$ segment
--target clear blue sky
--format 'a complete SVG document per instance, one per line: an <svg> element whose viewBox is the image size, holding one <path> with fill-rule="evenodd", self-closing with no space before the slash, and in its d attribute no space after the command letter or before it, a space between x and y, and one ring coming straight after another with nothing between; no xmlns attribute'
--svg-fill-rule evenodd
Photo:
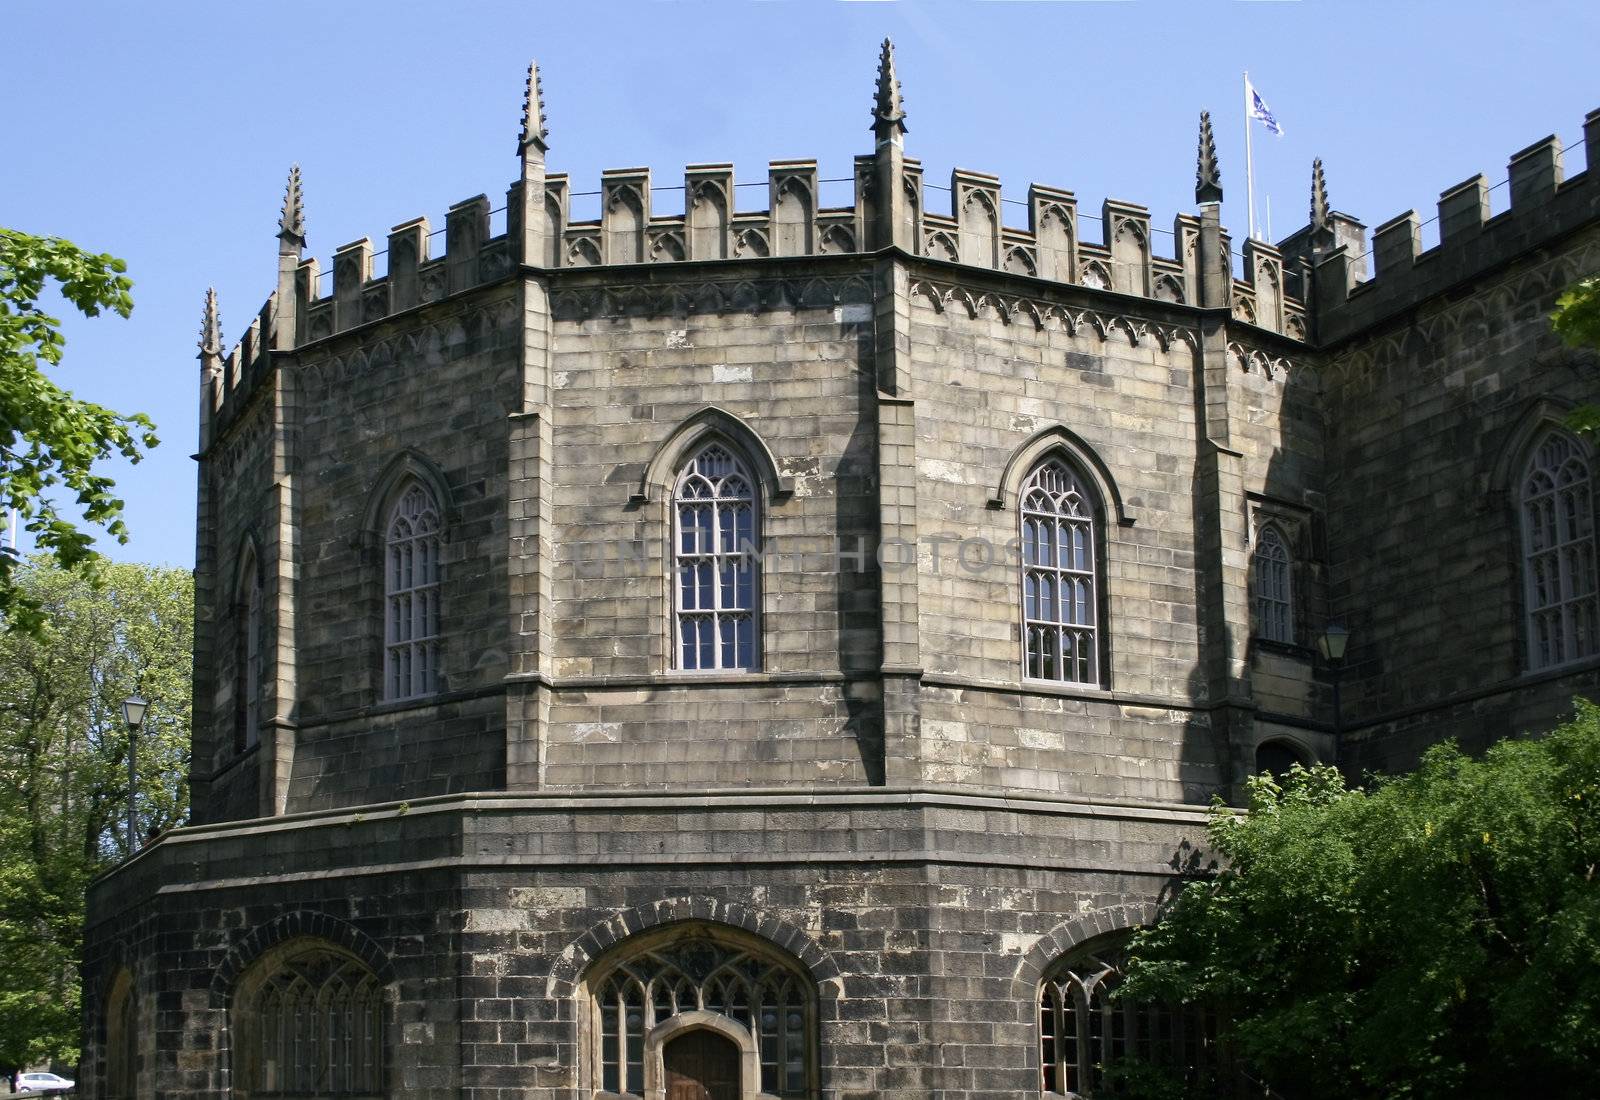
<svg viewBox="0 0 1600 1100"><path fill-rule="evenodd" d="M134 537L124 548L100 542L115 558L192 565L197 391L196 335L206 286L218 288L230 347L275 283L276 217L289 163L303 168L311 253L326 261L337 246L426 213L439 227L450 203L485 192L500 206L513 175L524 66L536 56L544 73L553 171L569 172L575 190L594 190L602 168L650 165L657 185L680 184L685 163L732 160L740 180L763 181L769 159L816 157L825 177L849 175L853 155L870 152L869 111L879 40L895 39L908 112L908 150L937 184L956 166L1000 174L1007 197L1023 199L1030 180L1074 190L1087 214L1109 196L1147 204L1158 227L1192 206L1197 110L1213 111L1227 197L1225 220L1242 239L1245 219L1240 73L1246 68L1288 132L1279 140L1256 131L1257 205L1270 195L1275 237L1304 222L1311 158L1324 157L1333 205L1374 226L1412 206L1431 218L1438 192L1479 171L1501 181L1509 154L1552 132L1578 143L1584 112L1600 106L1590 51L1600 37L1600 5L1591 0L1389 2L1009 2L447 3L357 2L117 3L11 0L4 8L6 152L0 163L0 223L124 256L136 282L133 318L71 322L62 379L81 396L157 419L164 444L139 467L114 466ZM1581 145L1566 155L1569 175L1584 168ZM764 205L764 191L748 189L741 204Z"/></svg>

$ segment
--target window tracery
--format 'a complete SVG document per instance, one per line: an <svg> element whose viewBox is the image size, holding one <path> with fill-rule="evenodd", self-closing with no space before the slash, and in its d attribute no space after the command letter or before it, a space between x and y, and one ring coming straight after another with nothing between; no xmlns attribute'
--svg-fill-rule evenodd
<svg viewBox="0 0 1600 1100"><path fill-rule="evenodd" d="M682 1031L671 1026L687 1014L700 1021L715 1019L718 1031L753 1052L759 1081L744 1082L740 1094L798 1098L813 1096L815 1011L812 982L796 966L753 945L725 941L698 931L665 940L657 939L608 964L589 983L593 1009L594 1084L601 1093L635 1097L650 1095L651 1082L661 1080L664 1040Z"/></svg>
<svg viewBox="0 0 1600 1100"><path fill-rule="evenodd" d="M1041 984L1038 1004L1041 1078L1041 1088L1046 1095L1090 1098L1115 1095L1118 1079L1142 1066L1164 1070L1194 1085L1208 1084L1217 1076L1219 1060L1214 1016L1197 1006L1177 1006L1112 998L1126 964L1125 937L1114 935L1077 950L1054 965Z"/></svg>
<svg viewBox="0 0 1600 1100"><path fill-rule="evenodd" d="M760 537L753 479L745 462L723 443L712 443L699 450L682 469L673 493L674 639L676 667L682 670L750 670L759 666L756 557Z"/></svg>
<svg viewBox="0 0 1600 1100"><path fill-rule="evenodd" d="M1098 574L1095 525L1097 512L1095 500L1074 470L1060 457L1050 457L1041 462L1026 479L1020 493L1021 555L1026 678L1096 685L1100 682Z"/></svg>
<svg viewBox="0 0 1600 1100"><path fill-rule="evenodd" d="M441 522L437 503L423 485L414 483L402 494L390 512L386 533L385 581L385 699L395 701L424 697L437 692L440 655L440 570Z"/></svg>
<svg viewBox="0 0 1600 1100"><path fill-rule="evenodd" d="M259 964L260 973L245 976L234 1005L236 1095L252 1098L334 1098L362 1100L383 1096L384 1029L381 987L372 971L352 957L316 943L307 943Z"/></svg>
<svg viewBox="0 0 1600 1100"><path fill-rule="evenodd" d="M1259 529L1251 563L1254 628L1257 637L1291 645L1294 640L1292 597L1292 561L1283 535L1275 524L1266 524Z"/></svg>
<svg viewBox="0 0 1600 1100"><path fill-rule="evenodd" d="M1523 477L1520 496L1529 668L1536 669L1557 667L1594 655L1600 647L1600 612L1598 608L1591 476L1587 460L1569 436L1550 431L1533 451Z"/></svg>

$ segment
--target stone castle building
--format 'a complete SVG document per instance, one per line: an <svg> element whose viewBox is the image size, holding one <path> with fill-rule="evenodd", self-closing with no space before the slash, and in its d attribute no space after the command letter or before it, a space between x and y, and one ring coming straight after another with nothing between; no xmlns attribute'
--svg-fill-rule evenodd
<svg viewBox="0 0 1600 1100"><path fill-rule="evenodd" d="M1207 801L1291 760L1335 762L1352 773L1404 767L1445 735L1472 746L1554 722L1600 672L1591 446L1561 428L1565 408L1592 391L1594 356L1561 347L1547 321L1557 292L1600 266L1600 111L1585 120L1585 172L1566 177L1554 137L1511 158L1507 207L1493 214L1482 175L1440 196L1437 246L1423 250L1415 211L1367 230L1330 206L1318 164L1308 225L1276 245L1229 237L1209 120L1202 115L1194 214L1178 214L1166 249L1144 206L1109 199L1093 219L1067 190L1029 188L1026 229L1009 225L997 178L961 169L937 188L907 151L901 92L885 42L872 114L873 152L855 159L853 205L825 208L815 161L773 162L764 210L742 210L729 164L690 166L681 214L655 214L647 169L605 172L598 220L571 220L569 179L549 171L541 91L533 69L502 233L484 195L390 231L382 275L366 238L336 250L328 284L306 246L298 171L282 210L277 290L226 355L212 298L202 333L192 820L93 886L84 955L84 1096L705 1100L1106 1096L1130 1054L1189 1068L1214 1056L1205 1015L1107 1003L1123 940L1199 861ZM1330 623L1349 628L1342 663L1317 654Z"/></svg>

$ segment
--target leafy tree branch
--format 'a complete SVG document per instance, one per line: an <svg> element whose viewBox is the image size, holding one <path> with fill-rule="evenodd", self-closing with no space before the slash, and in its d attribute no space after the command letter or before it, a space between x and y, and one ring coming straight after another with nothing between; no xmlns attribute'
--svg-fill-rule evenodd
<svg viewBox="0 0 1600 1100"><path fill-rule="evenodd" d="M54 498L57 492L70 497L79 510L79 519L126 543L127 533L113 481L95 469L96 463L118 454L135 463L158 442L151 419L139 413L124 415L74 395L51 380L45 370L61 365L65 346L59 319L42 309L41 299L51 287L85 316L94 317L106 310L127 318L133 306L124 262L109 255L91 253L64 239L0 228L0 510L15 510L37 547L65 569L93 565L98 557L92 547L94 535L59 510ZM14 584L20 558L15 551L0 546L0 616L10 628L38 635L44 626L41 606Z"/></svg>

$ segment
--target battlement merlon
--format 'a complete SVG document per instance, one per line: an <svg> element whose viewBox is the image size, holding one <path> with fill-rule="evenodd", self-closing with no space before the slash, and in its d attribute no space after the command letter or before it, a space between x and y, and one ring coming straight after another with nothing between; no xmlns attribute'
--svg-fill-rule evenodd
<svg viewBox="0 0 1600 1100"><path fill-rule="evenodd" d="M690 164L683 175L684 214L661 216L652 210L652 177L648 168L607 169L600 178L598 219L573 222L569 178L545 170L548 136L542 82L536 63L527 66L517 147L523 171L507 192L505 234L491 237L489 201L481 195L454 205L447 216L443 255L428 255L426 232L395 230L386 276L372 276L372 251L358 242L335 253L333 287L324 287L295 255L293 279L280 267L280 298L290 297L295 343L319 340L364 323L496 280L519 266L556 270L584 267L873 252L889 246L916 255L1030 277L1188 304L1201 304L1200 276L1187 245L1194 226L1179 215L1170 256L1156 255L1148 209L1116 198L1104 202L1100 243L1083 240L1073 192L1039 185L1029 188L1027 228L1006 227L999 178L958 168L951 174L949 215L927 209L921 162L904 154L907 112L893 45L887 38L880 50L871 112L874 152L856 159L852 205L825 207L815 161L774 161L768 166L767 208L738 211L732 164ZM1247 264L1243 281L1224 276L1217 304L1243 303L1234 315L1294 336L1304 329L1298 282L1283 272L1285 260L1257 250L1262 262ZM1204 118L1198 191L1221 192L1214 145ZM1256 280L1271 280L1269 309L1255 309ZM298 170L291 180L294 207L299 210ZM1227 239L1219 224L1213 235L1224 250Z"/></svg>
<svg viewBox="0 0 1600 1100"><path fill-rule="evenodd" d="M222 407L236 402L241 381L269 349L290 350L508 277L520 269L562 270L585 267L858 254L891 247L912 255L1031 278L1190 305L1204 304L1193 242L1204 233L1204 216L1177 215L1170 256L1156 255L1147 208L1112 198L1103 203L1101 241L1085 241L1073 192L1034 183L1027 192L1027 227L1006 226L999 178L958 168L951 175L949 214L928 210L922 164L903 152L906 114L891 43L884 42L873 107L874 153L855 158L853 200L849 206L823 206L823 179L814 160L782 160L769 163L765 210L740 211L732 164L690 164L683 177L684 214L658 215L652 210L649 168L612 169L601 173L599 218L573 222L569 178L545 169L548 133L538 67L527 68L518 144L521 172L506 192L505 232L491 235L491 201L483 194L453 205L446 215L442 251L434 251L427 219L415 218L390 230L385 273L375 274L379 253L365 236L334 251L331 283L324 284L317 260L303 256L306 239L301 175L292 167L279 222L279 279L259 321L226 359L213 405L215 429L231 418ZM1285 259L1262 246L1254 249L1243 280L1229 278L1224 259L1216 304L1232 305L1235 317L1299 338L1304 333L1305 308ZM1229 254L1228 239L1218 223L1211 233L1219 258ZM1208 177L1221 195L1213 145Z"/></svg>
<svg viewBox="0 0 1600 1100"><path fill-rule="evenodd" d="M1195 216L1179 214L1169 247L1157 248L1149 208L1113 197L1101 204L1099 240L1085 239L1076 195L1064 189L1034 183L1026 193L1026 226L1007 226L1000 178L960 167L951 172L947 209L928 208L922 166L915 158L898 157L898 202L882 203L877 157L858 157L851 205L823 206L824 179L814 159L772 161L768 166L765 209L737 210L734 167L725 163L688 165L683 176L684 213L657 214L651 197L662 190L647 167L611 169L601 173L597 219L572 221L570 180L559 172L542 178L538 260L518 260L522 237L512 217L522 180L508 194L506 231L492 236L490 200L482 194L453 205L446 215L442 252L430 253L426 219L417 218L391 230L386 274L374 275L375 246L366 237L334 251L332 285L310 276L306 262L295 258L294 290L297 343L316 341L409 308L497 281L519 266L556 270L606 266L869 253L872 239L888 240L912 255L1056 282L1191 305L1199 303L1198 275L1186 244ZM1288 317L1304 313L1297 285L1272 276ZM1243 278L1232 282L1231 297L1251 300L1263 267L1247 265ZM1295 335L1274 306L1257 321L1273 331Z"/></svg>
<svg viewBox="0 0 1600 1100"><path fill-rule="evenodd" d="M1560 144L1554 136L1546 137L1509 157L1507 173L1509 208L1491 215L1489 184L1479 174L1441 192L1438 202L1439 245L1425 251L1421 247L1421 222L1416 211L1407 211L1374 229L1369 254L1359 222L1334 214L1335 241L1315 255L1308 243L1309 227L1287 237L1281 246L1284 254L1305 261L1314 272L1318 343L1334 343L1464 282L1600 221L1600 110L1590 111L1584 121L1585 172L1566 178ZM1373 277L1366 279L1365 258L1370 254Z"/></svg>

